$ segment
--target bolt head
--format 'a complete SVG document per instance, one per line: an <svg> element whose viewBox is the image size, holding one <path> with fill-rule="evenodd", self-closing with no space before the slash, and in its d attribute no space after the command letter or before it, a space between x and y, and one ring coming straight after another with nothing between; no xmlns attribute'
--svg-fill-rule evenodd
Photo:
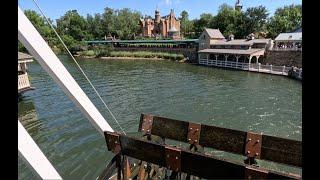
<svg viewBox="0 0 320 180"><path fill-rule="evenodd" d="M195 140L193 141L197 142L197 140Z"/></svg>
<svg viewBox="0 0 320 180"><path fill-rule="evenodd" d="M247 151L247 154L250 154L250 151Z"/></svg>
<svg viewBox="0 0 320 180"><path fill-rule="evenodd" d="M188 141L191 141L191 139L188 139Z"/></svg>
<svg viewBox="0 0 320 180"><path fill-rule="evenodd" d="M260 154L258 153L254 154L257 156Z"/></svg>
<svg viewBox="0 0 320 180"><path fill-rule="evenodd" d="M251 141L253 139L249 138L248 141Z"/></svg>
<svg viewBox="0 0 320 180"><path fill-rule="evenodd" d="M261 141L259 140L255 141L258 143Z"/></svg>

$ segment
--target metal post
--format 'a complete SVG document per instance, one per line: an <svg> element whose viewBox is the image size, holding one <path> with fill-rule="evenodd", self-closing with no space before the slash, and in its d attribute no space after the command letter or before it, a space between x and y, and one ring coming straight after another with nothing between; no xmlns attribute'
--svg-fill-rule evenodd
<svg viewBox="0 0 320 180"><path fill-rule="evenodd" d="M282 75L284 75L285 70L285 66L283 66Z"/></svg>
<svg viewBox="0 0 320 180"><path fill-rule="evenodd" d="M201 59L201 55L202 54L198 53L198 64L202 64L200 63Z"/></svg>
<svg viewBox="0 0 320 180"><path fill-rule="evenodd" d="M258 72L260 72L261 64L262 63L258 63Z"/></svg>
<svg viewBox="0 0 320 180"><path fill-rule="evenodd" d="M209 57L209 54L207 54L207 62L206 62L208 66Z"/></svg>
<svg viewBox="0 0 320 180"><path fill-rule="evenodd" d="M270 66L270 73L272 73L272 63Z"/></svg>

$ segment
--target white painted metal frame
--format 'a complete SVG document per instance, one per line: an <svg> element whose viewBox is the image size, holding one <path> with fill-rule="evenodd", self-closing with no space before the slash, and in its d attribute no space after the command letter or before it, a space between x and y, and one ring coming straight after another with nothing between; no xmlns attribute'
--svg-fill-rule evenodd
<svg viewBox="0 0 320 180"><path fill-rule="evenodd" d="M21 157L33 168L42 179L58 180L62 180L62 179L56 170L51 164L44 154L42 152L22 125L18 120L18 148L20 156Z"/></svg>
<svg viewBox="0 0 320 180"><path fill-rule="evenodd" d="M95 128L104 136L103 131L109 131L114 132L114 131L87 96L64 66L57 57L29 20L24 14L22 10L18 7L18 38L19 40L39 63L42 67L62 89L67 95L77 106ZM48 160L18 120L18 149L20 154L42 179L62 179L55 169Z"/></svg>
<svg viewBox="0 0 320 180"><path fill-rule="evenodd" d="M18 6L18 36L19 40L39 63L53 79L62 89L69 97L78 107L81 111L99 132L104 136L103 133L105 131L109 131L114 132L113 130L94 105L80 87L64 66L32 24L24 14L22 10Z"/></svg>

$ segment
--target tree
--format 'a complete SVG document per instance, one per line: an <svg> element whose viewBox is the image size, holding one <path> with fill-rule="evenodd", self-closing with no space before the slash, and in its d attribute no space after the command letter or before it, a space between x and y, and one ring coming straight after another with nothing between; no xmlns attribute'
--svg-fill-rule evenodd
<svg viewBox="0 0 320 180"><path fill-rule="evenodd" d="M192 30L192 24L190 20L189 21L189 16L187 10L186 12L185 10L181 12L180 16L181 16L180 20L181 24L181 33L185 36L191 35L190 34L190 33Z"/></svg>
<svg viewBox="0 0 320 180"><path fill-rule="evenodd" d="M244 15L245 15L245 29L247 33L245 34L253 33L257 33L263 31L267 30L266 29L267 18L269 14L268 15L267 9L263 6L260 6L256 7L252 7L247 9Z"/></svg>
<svg viewBox="0 0 320 180"><path fill-rule="evenodd" d="M87 26L86 21L83 17L78 14L77 10L69 10L71 11L67 11L63 16L58 19L57 20L57 31L62 35L66 35L71 36L74 40L79 41L80 41L84 40L87 36L88 32L87 31Z"/></svg>
<svg viewBox="0 0 320 180"><path fill-rule="evenodd" d="M235 35L236 38L242 38L245 27L244 26L244 15L242 11L238 11L233 9L234 8L226 4L222 4L219 8L218 13L214 18L212 27L217 28L226 36L230 35L231 34Z"/></svg>
<svg viewBox="0 0 320 180"><path fill-rule="evenodd" d="M24 12L26 16L34 26L40 34L51 47L56 44L58 40L54 32L50 26L43 17L40 16L36 11L32 10L25 10ZM49 18L50 23L52 23L52 22Z"/></svg>
<svg viewBox="0 0 320 180"><path fill-rule="evenodd" d="M269 19L269 23L267 24L268 36L273 38L279 34L279 33L286 32L290 32L302 26L302 9L301 5L292 5L288 6L284 6L283 8L278 8L275 13L274 16Z"/></svg>
<svg viewBox="0 0 320 180"><path fill-rule="evenodd" d="M95 14L94 17L92 15L88 14L87 15L87 20L86 18L87 24L87 33L88 31L87 39L102 39L105 35L103 24L102 16L98 13L99 14Z"/></svg>
<svg viewBox="0 0 320 180"><path fill-rule="evenodd" d="M194 30L196 34L196 36L199 36L204 30L206 28L212 27L213 21L214 18L212 14L206 13L204 13L200 15L200 19L199 20L197 19L194 20Z"/></svg>

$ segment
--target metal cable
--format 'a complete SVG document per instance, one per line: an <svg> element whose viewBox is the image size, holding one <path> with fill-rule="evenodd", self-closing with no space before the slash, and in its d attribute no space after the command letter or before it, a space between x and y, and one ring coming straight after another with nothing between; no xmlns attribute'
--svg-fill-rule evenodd
<svg viewBox="0 0 320 180"><path fill-rule="evenodd" d="M78 67L86 79L94 90L96 94L97 94L99 98L102 102L112 117L120 128L122 132L126 135L125 131L124 130L121 126L118 121L115 117L112 112L102 98L99 93L91 82L90 80L85 73L81 67L71 53L59 35L53 26L37 3L36 0L33 0L33 1L41 13L44 17L47 22L55 33L58 38L66 50Z"/></svg>

